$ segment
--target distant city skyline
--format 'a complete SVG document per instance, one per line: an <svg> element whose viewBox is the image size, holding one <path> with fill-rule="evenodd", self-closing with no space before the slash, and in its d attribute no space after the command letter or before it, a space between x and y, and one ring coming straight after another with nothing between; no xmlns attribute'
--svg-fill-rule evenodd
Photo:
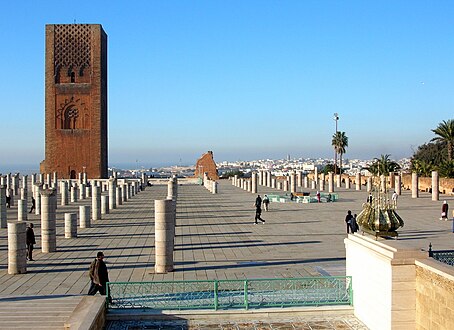
<svg viewBox="0 0 454 330"><path fill-rule="evenodd" d="M43 2L4 2L0 16L3 60L0 65L3 78L0 82L2 99L0 129L2 141L0 145L0 167L38 165L44 158L44 56L45 24L97 23L102 25L108 36L109 164L193 164L205 151L212 150L216 162L242 160L292 158L333 158L331 139L335 129L334 112L339 114L338 128L350 138L345 158L371 159L387 153L394 159L410 157L419 145L429 142L435 135L430 131L442 121L453 118L454 95L453 26L454 2L392 1L375 2L353 1L201 1L193 2L137 1L130 3L79 1L76 7L70 2L52 0Z"/></svg>

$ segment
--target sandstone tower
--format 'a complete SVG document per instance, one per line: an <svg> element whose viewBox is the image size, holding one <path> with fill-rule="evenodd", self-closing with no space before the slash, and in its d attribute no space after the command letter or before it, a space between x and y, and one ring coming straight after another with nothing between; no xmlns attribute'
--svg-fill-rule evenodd
<svg viewBox="0 0 454 330"><path fill-rule="evenodd" d="M46 26L45 95L45 159L41 164L41 173L57 172L60 178L76 178L77 174L86 171L88 178L106 178L108 161L107 146L107 35L99 24L54 24Z"/></svg>

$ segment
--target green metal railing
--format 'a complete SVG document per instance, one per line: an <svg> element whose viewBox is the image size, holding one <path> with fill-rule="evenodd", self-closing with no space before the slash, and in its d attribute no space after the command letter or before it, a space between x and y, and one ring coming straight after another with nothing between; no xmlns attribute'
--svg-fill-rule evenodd
<svg viewBox="0 0 454 330"><path fill-rule="evenodd" d="M160 309L165 310L202 309L247 309L273 307L334 305L352 305L352 281L350 276L335 276L331 277L318 277L296 278L230 280L138 282L108 282L107 287L107 305L109 309Z"/></svg>

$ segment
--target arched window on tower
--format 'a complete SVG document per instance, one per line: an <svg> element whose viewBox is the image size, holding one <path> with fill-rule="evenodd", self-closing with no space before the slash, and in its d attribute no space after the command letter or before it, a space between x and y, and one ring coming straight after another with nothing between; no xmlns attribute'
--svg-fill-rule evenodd
<svg viewBox="0 0 454 330"><path fill-rule="evenodd" d="M76 123L78 116L78 111L77 109L72 107L73 106L68 106L64 112L64 115L62 119L63 120L62 127L64 129L75 129L76 127Z"/></svg>
<svg viewBox="0 0 454 330"><path fill-rule="evenodd" d="M71 83L75 83L75 73L73 70L71 73Z"/></svg>

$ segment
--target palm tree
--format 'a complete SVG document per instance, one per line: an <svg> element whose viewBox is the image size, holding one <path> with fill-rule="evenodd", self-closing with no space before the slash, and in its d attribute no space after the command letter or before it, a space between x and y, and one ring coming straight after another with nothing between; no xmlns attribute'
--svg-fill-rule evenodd
<svg viewBox="0 0 454 330"><path fill-rule="evenodd" d="M374 163L370 166L368 170L374 175L383 175L387 176L390 172L394 172L400 168L399 164L396 162L390 159L390 155L388 154L384 155L382 154L380 158L374 158Z"/></svg>
<svg viewBox="0 0 454 330"><path fill-rule="evenodd" d="M432 141L445 142L446 142L448 151L448 161L449 161L453 160L453 156L454 136L454 120L452 119L451 119L446 121L444 120L440 123L439 124L437 128L432 130L437 136L436 137L432 139Z"/></svg>
<svg viewBox="0 0 454 330"><path fill-rule="evenodd" d="M348 146L348 138L345 134L345 132L342 132L338 131L333 135L332 140L332 146L334 147L336 154L340 154L339 160L339 164L338 169L339 167L339 173L343 172L342 171L342 155L346 153L346 149ZM335 171L337 175L336 166L338 164L335 164Z"/></svg>

